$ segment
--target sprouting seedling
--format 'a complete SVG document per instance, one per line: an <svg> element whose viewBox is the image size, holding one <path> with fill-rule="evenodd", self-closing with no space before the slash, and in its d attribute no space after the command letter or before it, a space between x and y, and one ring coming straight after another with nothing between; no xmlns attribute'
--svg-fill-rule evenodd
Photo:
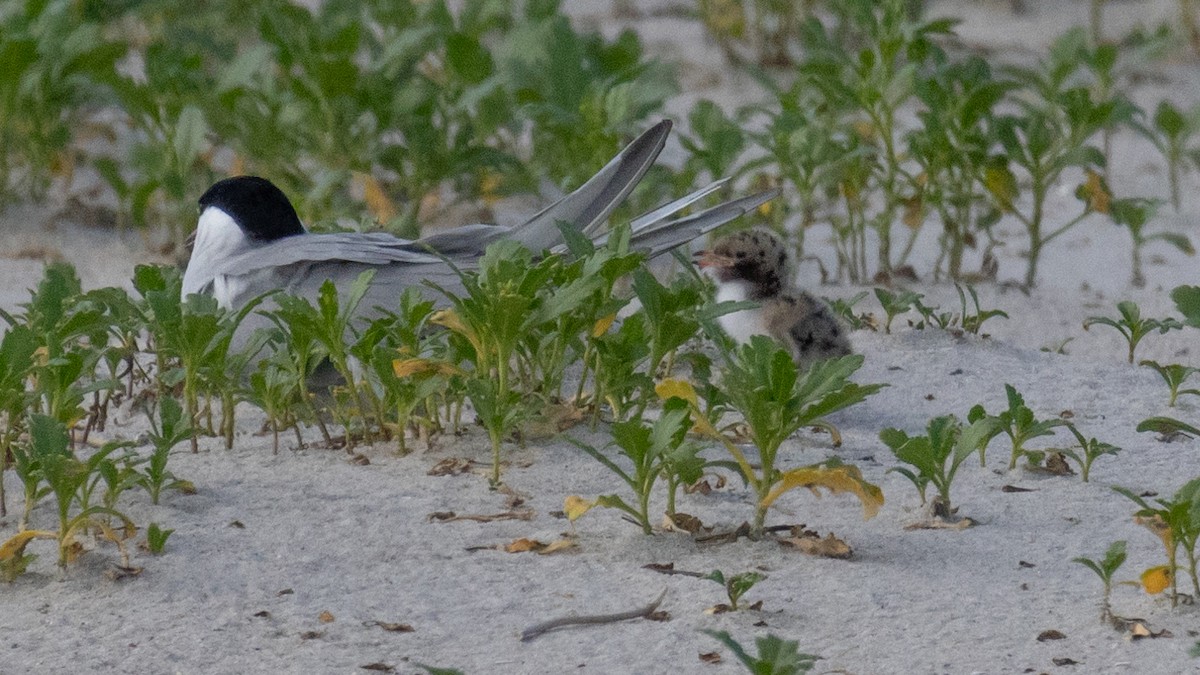
<svg viewBox="0 0 1200 675"><path fill-rule="evenodd" d="M737 349L725 372L723 383L730 407L740 413L750 430L749 436L758 450L760 468L753 467L741 449L717 429L701 410L694 388L684 381L669 381L660 385L659 396L684 398L692 406L692 419L696 431L721 443L734 459L733 464L756 496L755 517L752 526L752 536L763 536L767 510L779 496L798 487L816 488L823 487L834 492L849 492L860 498L866 518L872 517L883 502L882 492L877 486L865 481L857 467L843 464L835 458L815 465L782 471L775 464L782 443L800 428L817 425L836 431L824 418L828 415L861 402L884 386L880 384L860 385L848 379L862 365L863 356L854 355L817 362L801 375L789 353L765 336L753 336L750 342Z"/></svg>
<svg viewBox="0 0 1200 675"><path fill-rule="evenodd" d="M1108 623L1112 617L1110 602L1111 592L1115 574L1126 560L1126 541L1122 540L1114 542L1110 545L1101 559L1095 560L1084 557L1075 557L1071 561L1080 564L1091 570L1099 577L1103 584L1103 594L1100 617L1101 623Z"/></svg>
<svg viewBox="0 0 1200 675"><path fill-rule="evenodd" d="M1141 360L1138 365L1151 368L1160 375L1169 388L1170 393L1168 407L1174 407L1178 396L1184 394L1200 396L1200 389L1193 388L1181 389L1188 378L1200 371L1200 368L1191 367L1178 364L1170 364L1164 365L1152 360Z"/></svg>
<svg viewBox="0 0 1200 675"><path fill-rule="evenodd" d="M91 478L86 464L75 458L68 448L68 433L64 424L44 415L30 415L30 442L32 454L36 456L45 480L54 495L58 520L58 531L51 534L58 542L60 568L64 568L75 555L76 536L85 531L94 529L103 533L104 537L117 545L125 556L123 541L136 533L136 526L126 515L110 507L91 505L72 513L79 489ZM122 525L123 533L119 535L103 517L116 518ZM105 454L121 446L110 443L96 453Z"/></svg>
<svg viewBox="0 0 1200 675"><path fill-rule="evenodd" d="M665 472L672 470L685 472L677 482L688 483L699 479L704 461L695 458L699 448L696 444L686 441L686 435L691 427L688 403L674 398L668 400L659 419L650 427L640 417L612 424L613 443L632 463L632 471L626 471L599 450L574 439L569 440L622 479L637 497L636 505L631 505L616 494L600 496L592 505L618 509L626 514L649 535L653 531L649 513L649 500L654 486Z"/></svg>
<svg viewBox="0 0 1200 675"><path fill-rule="evenodd" d="M935 326L940 329L945 330L952 327L958 318L951 312L938 312L939 306L926 306L919 299L915 299L911 305L923 319L915 324L911 320L909 323L919 330L923 330L927 327L931 327Z"/></svg>
<svg viewBox="0 0 1200 675"><path fill-rule="evenodd" d="M1025 444L1032 439L1053 434L1053 428L1068 425L1067 420L1059 419L1039 420L1035 418L1033 411L1026 406L1023 397L1010 384L1005 385L1008 408L995 416L988 416L981 405L974 406L968 414L968 421L972 423L988 417L996 422L992 429L993 435L1003 432L1010 437L1012 449L1008 470L1015 469L1018 461L1025 453ZM981 466L986 464L986 442L980 451Z"/></svg>
<svg viewBox="0 0 1200 675"><path fill-rule="evenodd" d="M704 633L720 641L733 652L740 662L754 675L798 675L809 672L821 657L809 654L799 653L799 642L782 639L772 634L756 639L757 656L752 656L726 631L703 630Z"/></svg>
<svg viewBox="0 0 1200 675"><path fill-rule="evenodd" d="M152 522L147 526L146 537L146 545L148 550L154 554L161 554L164 550L167 540L176 531L173 529L164 529L156 522Z"/></svg>
<svg viewBox="0 0 1200 675"><path fill-rule="evenodd" d="M926 491L930 484L939 492L934 512L949 517L953 512L950 490L958 469L970 455L982 449L994 435L996 422L990 418L979 419L964 429L958 419L952 415L934 418L927 424L927 435L911 437L899 429L889 428L880 432L880 438L899 460L913 468L895 467L888 470L900 474L912 482L918 491L922 504L926 504Z"/></svg>
<svg viewBox="0 0 1200 675"><path fill-rule="evenodd" d="M1141 198L1113 199L1110 205L1110 216L1115 224L1124 226L1129 232L1132 240L1131 255L1132 268L1131 283L1134 287L1143 288L1147 282L1143 271L1142 250L1146 244L1152 241L1161 241L1167 243L1186 255L1195 255L1195 250L1190 239L1182 233L1166 231L1148 232L1147 227L1157 211L1158 203L1152 200Z"/></svg>
<svg viewBox="0 0 1200 675"><path fill-rule="evenodd" d="M854 307L869 295L869 291L860 291L849 299L839 298L824 298L830 309L855 331L865 328L876 330L873 319L869 314L855 314Z"/></svg>
<svg viewBox="0 0 1200 675"><path fill-rule="evenodd" d="M1189 153L1195 155L1199 150L1191 145L1193 139L1200 134L1200 106L1196 106L1187 111L1183 111L1167 100L1162 100L1156 108L1152 120L1152 127L1136 123L1135 128L1155 145L1166 161L1171 202L1176 213L1180 210L1181 202L1180 177L1188 168Z"/></svg>
<svg viewBox="0 0 1200 675"><path fill-rule="evenodd" d="M1080 466L1080 474L1083 482L1088 482L1090 469L1094 461L1098 458L1105 455L1115 455L1120 452L1121 448L1098 440L1094 438L1086 438L1075 425L1067 423L1067 427L1079 442L1078 451L1074 448L1068 448L1061 451L1063 455L1072 459Z"/></svg>
<svg viewBox="0 0 1200 675"><path fill-rule="evenodd" d="M967 332L974 334L979 334L982 325L990 319L998 317L1008 319L1009 315L1002 310L996 309L985 310L981 308L976 290L970 285L966 285L967 293L964 293L962 286L956 283L955 287L960 298L961 314L961 327ZM969 294L973 305L973 309L967 306L967 294Z"/></svg>
<svg viewBox="0 0 1200 675"><path fill-rule="evenodd" d="M739 601L753 586L767 577L759 572L751 571L727 576L720 570L715 570L703 578L704 578L722 585L726 592L729 603L729 609L736 612L739 608Z"/></svg>
<svg viewBox="0 0 1200 675"><path fill-rule="evenodd" d="M885 333L890 333L890 327L895 317L908 311L913 308L914 304L918 303L923 296L912 291L903 291L894 293L882 288L875 288L874 293L886 315L884 327Z"/></svg>
<svg viewBox="0 0 1200 675"><path fill-rule="evenodd" d="M1170 581L1173 606L1177 604L1179 597L1176 571L1182 568L1178 564L1178 553L1181 548L1187 559L1187 571L1192 579L1194 595L1200 595L1200 579L1197 574L1197 544L1200 539L1200 477L1185 483L1170 499L1158 498L1154 500L1157 506L1152 506L1143 497L1123 487L1113 486L1113 490L1135 502L1141 508L1134 513L1137 518L1162 540L1167 554L1167 563L1165 571ZM1143 574L1143 586L1146 578Z"/></svg>
<svg viewBox="0 0 1200 675"><path fill-rule="evenodd" d="M1082 322L1085 330L1096 324L1109 326L1117 330L1128 343L1128 362L1133 365L1136 347L1144 337L1157 330L1161 334L1184 327L1179 321L1173 318L1155 319L1143 319L1137 304L1132 301L1123 301L1118 303L1119 318L1103 317L1091 317Z"/></svg>
<svg viewBox="0 0 1200 675"><path fill-rule="evenodd" d="M170 453L175 446L193 437L192 427L185 418L181 405L175 398L168 396L160 399L158 420L151 418L151 431L149 436L153 449L146 461L146 465L138 482L145 488L153 504L158 504L161 493L164 488L169 489L192 490L191 482L176 478L167 468Z"/></svg>

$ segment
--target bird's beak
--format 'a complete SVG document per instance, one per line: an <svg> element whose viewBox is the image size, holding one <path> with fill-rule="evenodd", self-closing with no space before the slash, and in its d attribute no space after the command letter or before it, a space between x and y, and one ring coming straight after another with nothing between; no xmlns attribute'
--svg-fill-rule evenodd
<svg viewBox="0 0 1200 675"><path fill-rule="evenodd" d="M696 252L693 256L695 264L701 269L712 268L725 269L733 266L734 260L730 257L717 254L709 250Z"/></svg>

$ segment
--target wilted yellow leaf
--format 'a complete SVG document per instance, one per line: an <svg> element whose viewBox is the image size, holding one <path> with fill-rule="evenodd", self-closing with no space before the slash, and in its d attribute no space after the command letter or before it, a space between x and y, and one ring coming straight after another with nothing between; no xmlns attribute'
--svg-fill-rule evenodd
<svg viewBox="0 0 1200 675"><path fill-rule="evenodd" d="M521 538L515 540L504 546L505 551L511 553L517 553L533 551L539 551L547 546L539 541L527 538Z"/></svg>
<svg viewBox="0 0 1200 675"><path fill-rule="evenodd" d="M698 396L692 384L685 380L669 378L658 383L655 388L656 393L661 399L666 400L672 398L679 398L684 400L698 408Z"/></svg>
<svg viewBox="0 0 1200 675"><path fill-rule="evenodd" d="M0 545L0 562L6 561L12 558L18 557L22 555L27 544L34 539L57 539L57 533L49 531L29 530L25 530L18 533Z"/></svg>
<svg viewBox="0 0 1200 675"><path fill-rule="evenodd" d="M1167 565L1163 565L1150 568L1144 571L1140 578L1143 587L1146 592L1150 594L1157 594L1162 592L1170 586L1172 575L1171 567Z"/></svg>
<svg viewBox="0 0 1200 675"><path fill-rule="evenodd" d="M357 172L353 176L362 186L367 209L378 223L388 223L397 216L398 210L394 202L386 193L381 184L373 175Z"/></svg>
<svg viewBox="0 0 1200 675"><path fill-rule="evenodd" d="M916 230L920 228L924 219L924 213L923 200L919 195L910 199L904 200L903 205L904 209L903 212L902 221L910 230Z"/></svg>
<svg viewBox="0 0 1200 675"><path fill-rule="evenodd" d="M583 515L597 504L593 501L590 501L575 495L571 495L565 498L563 510L569 521L573 522Z"/></svg>
<svg viewBox="0 0 1200 675"><path fill-rule="evenodd" d="M458 313L451 309L444 309L436 312L430 316L429 322L446 328L461 335L469 341L475 349L477 354L485 353L478 335L475 331L466 324Z"/></svg>
<svg viewBox="0 0 1200 675"><path fill-rule="evenodd" d="M541 555L547 555L559 552L573 548L576 546L576 542L570 539L559 539L545 546L536 552Z"/></svg>
<svg viewBox="0 0 1200 675"><path fill-rule="evenodd" d="M461 373L461 371L451 364L445 362L428 359L416 358L394 359L392 363L394 374L398 377L407 377L420 374L429 374L452 375Z"/></svg>
<svg viewBox="0 0 1200 675"><path fill-rule="evenodd" d="M331 623L335 621L335 618L333 614L327 610L321 612L318 617L318 620L322 623Z"/></svg>
<svg viewBox="0 0 1200 675"><path fill-rule="evenodd" d="M762 501L761 506L768 507L783 493L799 487L806 487L819 496L818 488L824 488L833 493L851 493L858 497L863 507L864 520L875 516L884 502L884 495L879 487L864 480L860 470L856 467L848 465L831 466L816 465L791 470L783 473L781 479Z"/></svg>
<svg viewBox="0 0 1200 675"><path fill-rule="evenodd" d="M1086 174L1085 182L1079 186L1079 195L1087 204L1088 209L1100 213L1107 214L1110 210L1112 195L1102 176L1096 172L1088 170Z"/></svg>
<svg viewBox="0 0 1200 675"><path fill-rule="evenodd" d="M479 190L481 197L485 203L490 206L496 203L500 198L499 190L502 184L501 174L493 171L485 171L481 177Z"/></svg>
<svg viewBox="0 0 1200 675"><path fill-rule="evenodd" d="M607 333L615 321L617 316L615 312L597 320L592 329L591 334L593 338L598 338Z"/></svg>

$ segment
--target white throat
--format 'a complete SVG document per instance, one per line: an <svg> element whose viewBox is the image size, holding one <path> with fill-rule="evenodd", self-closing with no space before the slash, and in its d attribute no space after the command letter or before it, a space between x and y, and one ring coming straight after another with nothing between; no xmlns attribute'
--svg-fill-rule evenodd
<svg viewBox="0 0 1200 675"><path fill-rule="evenodd" d="M748 343L752 335L769 335L761 307L733 312L720 316L718 320L723 330L739 345ZM751 283L741 280L717 281L716 302L740 302L750 300Z"/></svg>
<svg viewBox="0 0 1200 675"><path fill-rule="evenodd" d="M229 306L231 299L225 276L217 273L222 260L244 250L251 244L249 240L231 216L219 208L210 205L204 209L199 218L192 252L184 275L182 291L184 295L206 292L211 292L222 306ZM207 288L211 283L213 288Z"/></svg>

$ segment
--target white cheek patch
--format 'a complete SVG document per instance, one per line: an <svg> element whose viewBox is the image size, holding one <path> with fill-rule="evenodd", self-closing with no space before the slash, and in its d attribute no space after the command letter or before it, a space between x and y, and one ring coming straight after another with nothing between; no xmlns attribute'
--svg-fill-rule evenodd
<svg viewBox="0 0 1200 675"><path fill-rule="evenodd" d="M762 308L755 308L746 310L741 310L720 316L718 320L723 330L738 344L748 344L752 335L768 335ZM750 300L749 286L746 282L740 281L718 283L716 297L716 302L738 302Z"/></svg>
<svg viewBox="0 0 1200 675"><path fill-rule="evenodd" d="M220 261L244 249L250 243L233 218L219 208L210 206L204 209L199 219L193 249L183 281L183 295L202 292L207 285L214 284L214 292L222 306L228 306L227 301L231 295L227 290L216 287L225 285L223 278L219 279L215 272Z"/></svg>

